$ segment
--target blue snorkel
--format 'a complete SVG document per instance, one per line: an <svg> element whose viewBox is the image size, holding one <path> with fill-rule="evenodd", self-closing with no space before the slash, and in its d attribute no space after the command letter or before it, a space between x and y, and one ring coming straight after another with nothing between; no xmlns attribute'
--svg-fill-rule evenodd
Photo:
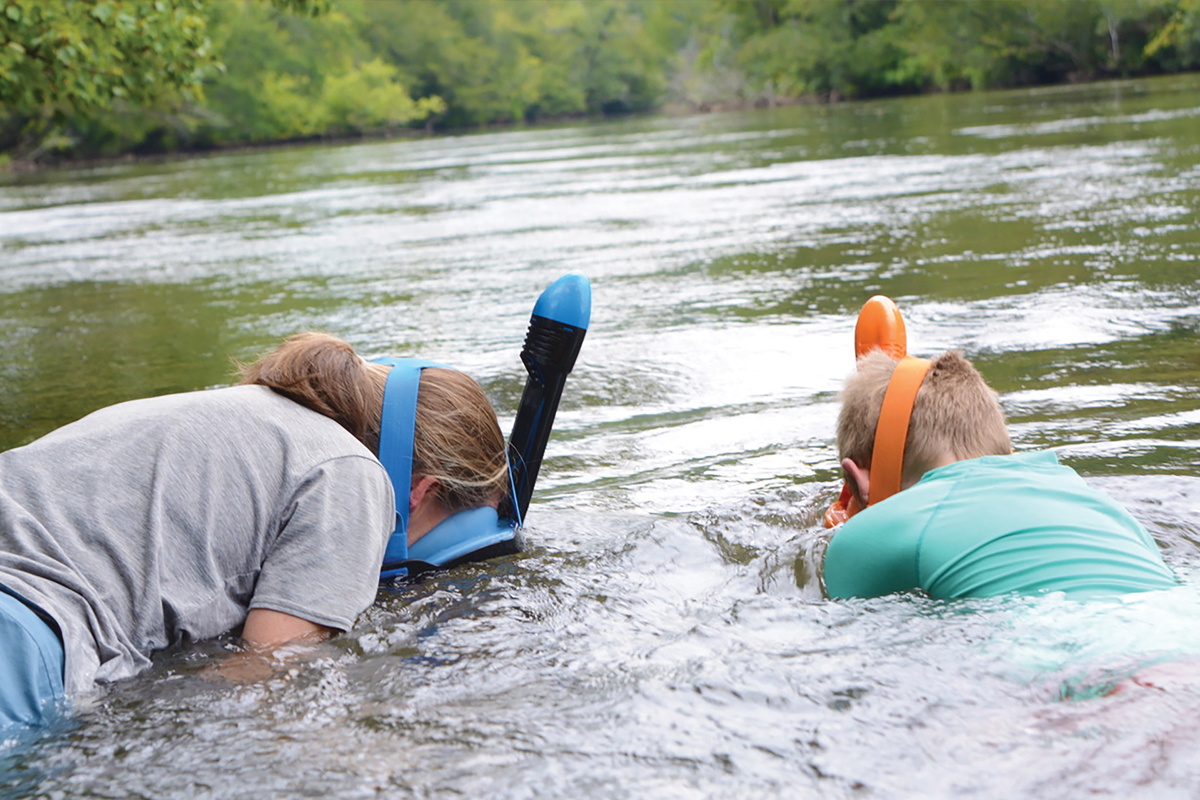
<svg viewBox="0 0 1200 800"><path fill-rule="evenodd" d="M374 362L391 365L385 388L380 430L379 456L395 489L397 523L386 548L380 580L414 575L421 572L518 552L521 548L519 530L532 493L567 374L574 366L590 317L590 286L585 276L568 273L545 290L535 304L521 358L529 374L508 444L511 493L500 502L499 510L486 506L456 512L409 546L407 542L408 490L411 486L415 419L421 371L429 367L449 368L439 363L413 358L379 358Z"/></svg>
<svg viewBox="0 0 1200 800"><path fill-rule="evenodd" d="M500 515L521 524L528 507L566 378L573 368L589 324L591 305L590 284L585 276L571 272L552 283L540 296L534 307L521 356L528 375L509 441L508 453L514 493L500 504Z"/></svg>

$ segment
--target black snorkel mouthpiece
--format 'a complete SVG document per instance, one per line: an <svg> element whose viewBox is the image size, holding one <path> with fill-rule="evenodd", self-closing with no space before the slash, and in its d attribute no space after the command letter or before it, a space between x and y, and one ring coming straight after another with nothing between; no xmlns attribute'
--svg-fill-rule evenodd
<svg viewBox="0 0 1200 800"><path fill-rule="evenodd" d="M544 290L534 307L521 356L528 376L508 444L513 493L500 504L500 517L521 523L527 511L567 377L575 364L590 322L591 296L590 285L586 277L576 272L561 277Z"/></svg>

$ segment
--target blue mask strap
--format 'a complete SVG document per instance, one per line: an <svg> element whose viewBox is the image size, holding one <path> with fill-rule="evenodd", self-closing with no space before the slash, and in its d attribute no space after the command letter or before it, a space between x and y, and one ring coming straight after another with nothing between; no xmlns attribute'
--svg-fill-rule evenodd
<svg viewBox="0 0 1200 800"><path fill-rule="evenodd" d="M421 370L432 367L449 368L437 362L414 358L378 358L372 362L392 366L386 381L380 424L379 458L390 478L394 489L397 524L387 546L385 562L391 563L408 559L407 531L412 474L415 422Z"/></svg>
<svg viewBox="0 0 1200 800"><path fill-rule="evenodd" d="M516 485L511 460L511 448L506 444L505 450L506 466L509 482L510 497L516 497ZM521 512L518 506L514 502L511 509L513 518L510 523L515 523L515 527L519 528L523 526L523 521Z"/></svg>

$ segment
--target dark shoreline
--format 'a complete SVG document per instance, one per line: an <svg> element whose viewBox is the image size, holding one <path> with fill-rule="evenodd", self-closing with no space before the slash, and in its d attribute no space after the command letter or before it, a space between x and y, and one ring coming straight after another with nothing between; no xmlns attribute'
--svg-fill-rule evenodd
<svg viewBox="0 0 1200 800"><path fill-rule="evenodd" d="M295 148L314 145L335 145L374 141L413 140L484 132L547 127L590 119L601 121L659 115L680 117L799 105L839 105L936 94L963 94L1025 90L1183 76L1193 74L1190 70L1176 72L1053 82L972 90L932 90L852 98L846 98L837 93L829 95L697 105L668 104L653 110L606 115L569 115L530 122L496 122L476 126L440 129L399 129L347 135L320 135L279 140L177 150L161 153L128 153L117 156L94 158L64 158L41 162L14 160L0 164L0 178L30 175L59 171L96 169L129 164L155 164L187 159Z"/></svg>

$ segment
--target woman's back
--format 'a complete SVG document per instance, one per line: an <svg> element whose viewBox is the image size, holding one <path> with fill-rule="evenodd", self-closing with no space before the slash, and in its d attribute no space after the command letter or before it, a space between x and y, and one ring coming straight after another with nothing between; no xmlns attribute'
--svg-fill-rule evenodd
<svg viewBox="0 0 1200 800"><path fill-rule="evenodd" d="M148 666L150 651L181 641L215 636L239 625L250 607L269 608L343 630L374 596L383 549L394 522L392 490L386 472L366 447L340 425L261 386L240 386L129 402L102 409L27 446L0 454L0 583L45 610L58 622L67 645L67 693L85 690L96 680L113 680L133 675Z"/></svg>

